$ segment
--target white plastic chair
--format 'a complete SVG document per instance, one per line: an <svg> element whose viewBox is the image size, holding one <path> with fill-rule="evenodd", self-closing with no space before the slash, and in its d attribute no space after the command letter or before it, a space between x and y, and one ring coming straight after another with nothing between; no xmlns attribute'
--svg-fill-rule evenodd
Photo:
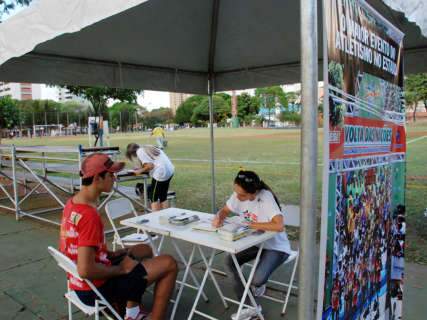
<svg viewBox="0 0 427 320"><path fill-rule="evenodd" d="M78 273L76 264L70 259L66 256L54 248L49 245L48 250L49 252L55 260L60 268L61 268L66 272L71 274L75 277L81 280L86 282L90 288L94 291L98 298L95 301L95 306L89 306L83 303L79 298L75 291L71 290L67 280L67 291L64 296L67 300L68 304L68 319L72 320L73 311L72 310L72 305L76 306L80 310L87 316L94 316L95 319L98 320L101 313L108 319L124 320L120 316L102 295L90 280L84 279L81 278ZM112 316L106 312L107 309L111 312Z"/></svg>
<svg viewBox="0 0 427 320"><path fill-rule="evenodd" d="M134 233L121 237L118 229L115 224L115 220L116 220L124 216L132 214L136 217L138 215L132 203L129 199L125 198L121 198L109 201L105 206L105 210L114 232L113 247L114 252L117 244L123 248L143 243L146 244L150 244L150 240L146 234L142 232L138 232ZM152 237L152 241L153 240L158 237Z"/></svg>
<svg viewBox="0 0 427 320"><path fill-rule="evenodd" d="M282 264L285 266L293 262L293 267L291 275L289 282L282 282L269 279L267 283L274 284L283 287L287 288L286 296L284 300L273 297L267 295L263 295L262 297L279 303L283 303L283 307L281 312L281 316L285 314L287 306L292 289L298 289L298 287L293 285L297 268L299 257L299 250L291 250L290 254L286 261ZM285 226L300 227L300 210L299 206L293 205L281 205L284 216L284 222ZM247 266L251 266L251 264L246 264Z"/></svg>

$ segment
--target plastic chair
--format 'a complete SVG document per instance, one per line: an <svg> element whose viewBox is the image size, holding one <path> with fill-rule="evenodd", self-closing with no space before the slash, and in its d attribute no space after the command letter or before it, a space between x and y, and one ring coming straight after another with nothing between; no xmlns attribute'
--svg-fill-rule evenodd
<svg viewBox="0 0 427 320"><path fill-rule="evenodd" d="M114 232L113 247L113 251L115 251L117 244L123 248L143 243L146 244L150 244L150 241L148 237L145 233L141 232L134 233L121 237L118 229L115 224L115 220L123 217L124 216L132 214L136 217L138 215L132 203L129 199L125 198L121 198L109 201L105 206L105 210ZM157 238L157 236L151 238L153 240Z"/></svg>
<svg viewBox="0 0 427 320"><path fill-rule="evenodd" d="M48 250L51 255L55 260L60 268L66 272L71 274L75 277L81 280L86 282L90 288L94 291L98 298L95 301L95 306L89 306L83 303L79 298L75 291L71 290L69 287L69 283L67 280L67 291L64 296L67 300L68 304L68 319L71 320L73 319L72 305L75 306L87 316L94 316L95 319L98 320L101 312L107 319L123 320L122 318L101 294L90 280L81 278L78 273L76 264L73 261L56 249L50 246L49 245ZM110 311L112 315L108 314L106 310Z"/></svg>
<svg viewBox="0 0 427 320"><path fill-rule="evenodd" d="M291 250L290 254L286 261L283 262L284 267L285 266L293 262L293 266L291 276L288 282L282 282L269 279L267 283L276 285L287 288L286 296L284 300L273 297L266 295L260 296L262 297L279 303L283 303L283 307L281 312L281 316L285 314L287 306L292 289L298 289L298 287L293 285L297 268L299 257L299 250ZM285 226L300 227L300 210L299 206L293 205L281 205L284 216L284 222ZM248 266L253 266L250 264L245 264Z"/></svg>

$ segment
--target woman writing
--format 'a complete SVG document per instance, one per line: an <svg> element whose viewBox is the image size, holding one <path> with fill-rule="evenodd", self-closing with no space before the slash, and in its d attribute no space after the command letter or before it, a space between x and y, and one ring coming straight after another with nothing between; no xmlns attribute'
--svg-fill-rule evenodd
<svg viewBox="0 0 427 320"><path fill-rule="evenodd" d="M149 196L150 198L152 211L157 211L168 207L167 196L170 182L174 173L174 167L167 155L159 148L151 145L146 145L140 146L135 143L130 143L127 147L126 156L129 160L133 161L135 158L139 160L142 165L142 168L135 171L135 174L140 174L148 172L152 178L151 191Z"/></svg>
<svg viewBox="0 0 427 320"><path fill-rule="evenodd" d="M259 177L255 172L241 170L234 179L233 193L225 205L217 214L212 223L214 227L221 227L226 217L232 212L240 215L247 223L249 228L264 231L274 231L278 233L275 236L265 242L263 250L251 284L251 291L255 297L263 295L266 287L266 283L273 271L281 265L288 257L291 251L290 244L284 229L284 220L277 197L272 191ZM231 256L227 257L227 264L235 278L235 292L239 298L243 295L244 289ZM259 248L255 246L238 253L236 256L238 264L241 265L255 259ZM242 310L239 320L245 319L249 319L257 315L257 311L251 308L247 308ZM234 314L231 319L236 320L236 314ZM260 305L258 311L262 311Z"/></svg>

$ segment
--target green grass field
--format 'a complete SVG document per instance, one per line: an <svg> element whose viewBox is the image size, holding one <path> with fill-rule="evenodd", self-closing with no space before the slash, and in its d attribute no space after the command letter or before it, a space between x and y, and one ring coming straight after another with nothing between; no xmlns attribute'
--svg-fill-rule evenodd
<svg viewBox="0 0 427 320"><path fill-rule="evenodd" d="M250 129L228 129L220 128L215 130L216 177L217 207L222 206L232 191L232 181L240 166L257 172L267 184L271 186L282 202L298 204L300 197L299 183L300 167L300 130ZM209 133L208 129L186 129L169 133L167 137L169 143L166 151L176 167L176 172L171 188L177 192L177 206L197 210L210 211L210 186L211 182ZM411 141L427 135L427 122L408 126L407 171L407 184L406 193L408 225L407 240L407 255L410 261L427 264L427 220L422 213L427 206L427 138ZM6 144L13 143L17 145L88 145L87 135L74 137L53 137L26 139L2 140ZM146 132L137 134L117 134L110 137L112 145L121 147L122 151L130 141L142 144L155 142ZM317 185L318 189L318 210L320 213L323 130L319 130L319 160Z"/></svg>

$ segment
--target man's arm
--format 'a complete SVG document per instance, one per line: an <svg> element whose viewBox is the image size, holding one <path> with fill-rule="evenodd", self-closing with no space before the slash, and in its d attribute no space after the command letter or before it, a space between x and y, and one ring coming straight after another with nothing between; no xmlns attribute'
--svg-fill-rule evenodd
<svg viewBox="0 0 427 320"><path fill-rule="evenodd" d="M78 248L77 269L80 276L85 279L93 280L102 279L106 279L129 273L136 266L138 262L126 256L121 263L117 266L107 266L101 263L97 263L95 259L96 255L96 251L94 247L85 247L83 246Z"/></svg>

